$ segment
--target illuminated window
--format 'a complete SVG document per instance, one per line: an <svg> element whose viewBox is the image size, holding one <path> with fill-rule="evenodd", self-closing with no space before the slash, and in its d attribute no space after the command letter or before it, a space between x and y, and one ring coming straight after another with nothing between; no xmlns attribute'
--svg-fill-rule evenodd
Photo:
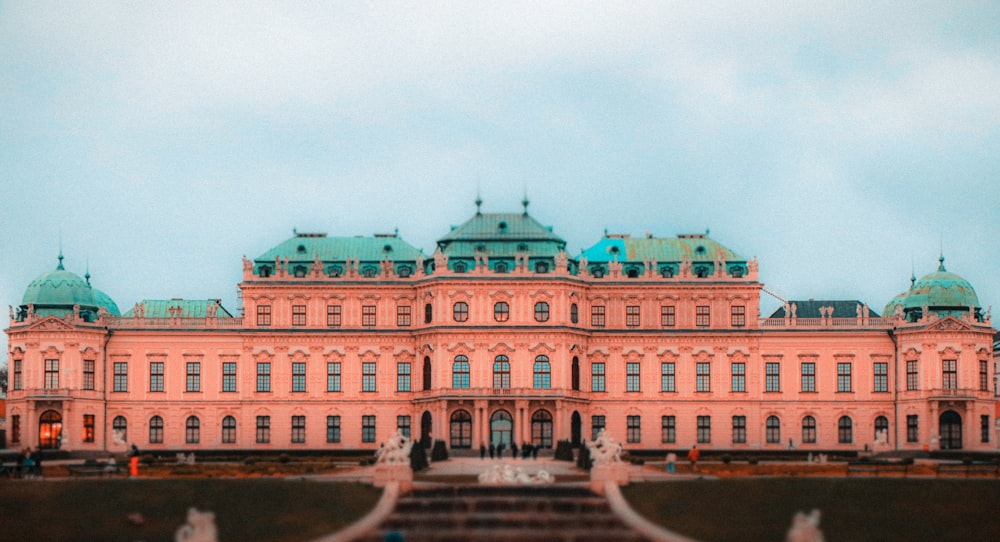
<svg viewBox="0 0 1000 542"><path fill-rule="evenodd" d="M95 432L95 416L91 414L85 414L83 417L83 442L91 443L95 441L94 430Z"/></svg>

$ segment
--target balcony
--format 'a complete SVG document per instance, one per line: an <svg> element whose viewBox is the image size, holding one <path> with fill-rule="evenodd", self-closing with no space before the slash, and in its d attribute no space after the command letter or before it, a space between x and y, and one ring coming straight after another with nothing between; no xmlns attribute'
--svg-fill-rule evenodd
<svg viewBox="0 0 1000 542"><path fill-rule="evenodd" d="M571 400L584 401L589 394L575 390L563 389L507 388L446 388L418 391L413 394L413 400L418 401L445 399L522 399L537 400L541 399L562 400Z"/></svg>
<svg viewBox="0 0 1000 542"><path fill-rule="evenodd" d="M891 329L895 322L894 318L873 317L863 318L853 317L855 318L764 318L759 321L760 328L767 329L860 329L885 330Z"/></svg>

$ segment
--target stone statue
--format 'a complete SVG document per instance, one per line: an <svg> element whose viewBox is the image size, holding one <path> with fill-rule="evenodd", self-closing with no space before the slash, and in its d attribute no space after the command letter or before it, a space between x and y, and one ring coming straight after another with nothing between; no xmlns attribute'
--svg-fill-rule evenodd
<svg viewBox="0 0 1000 542"><path fill-rule="evenodd" d="M126 446L125 437L125 431L121 429L114 429L112 435L112 440L115 445L119 445L124 448Z"/></svg>
<svg viewBox="0 0 1000 542"><path fill-rule="evenodd" d="M508 464L502 465L494 464L478 476L479 483L485 485L532 485L549 484L554 482L554 478L551 474L544 470L540 470L533 476L527 473L522 466L515 468Z"/></svg>
<svg viewBox="0 0 1000 542"><path fill-rule="evenodd" d="M595 440L587 442L586 445L589 449L593 465L606 465L614 463L620 463L621 459L622 448L621 444L616 442L613 438L606 434L604 429L601 429L598 434Z"/></svg>
<svg viewBox="0 0 1000 542"><path fill-rule="evenodd" d="M398 428L393 434L376 452L376 463L410 465L410 452L414 441L404 436Z"/></svg>
<svg viewBox="0 0 1000 542"><path fill-rule="evenodd" d="M814 509L807 515L800 511L794 516L792 524L786 535L786 542L824 542L823 532L819 529L820 513L819 509Z"/></svg>
<svg viewBox="0 0 1000 542"><path fill-rule="evenodd" d="M193 507L188 509L187 518L187 523L181 526L175 533L175 542L218 542L217 529L214 520L214 513L210 512L200 512Z"/></svg>

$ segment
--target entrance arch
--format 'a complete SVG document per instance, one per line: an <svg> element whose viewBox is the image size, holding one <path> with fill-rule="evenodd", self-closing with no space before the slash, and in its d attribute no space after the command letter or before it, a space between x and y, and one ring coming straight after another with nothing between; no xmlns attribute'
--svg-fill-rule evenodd
<svg viewBox="0 0 1000 542"><path fill-rule="evenodd" d="M61 446L62 419L60 414L52 409L43 413L39 419L39 446L43 449L57 449Z"/></svg>
<svg viewBox="0 0 1000 542"><path fill-rule="evenodd" d="M580 447L582 444L582 420L578 411L573 411L571 418L571 445L574 447Z"/></svg>
<svg viewBox="0 0 1000 542"><path fill-rule="evenodd" d="M535 412L532 416L532 443L536 446L543 448L552 448L553 432L553 422L552 414L546 410L542 409Z"/></svg>
<svg viewBox="0 0 1000 542"><path fill-rule="evenodd" d="M490 442L495 445L504 444L504 448L509 448L512 441L513 420L511 414L505 410L497 410L490 417Z"/></svg>
<svg viewBox="0 0 1000 542"><path fill-rule="evenodd" d="M432 416L429 411L425 411L421 417L421 433L420 444L427 448L431 447Z"/></svg>
<svg viewBox="0 0 1000 542"><path fill-rule="evenodd" d="M962 418L958 413L952 410L947 410L940 415L939 420L940 448L945 450L958 449L962 449Z"/></svg>
<svg viewBox="0 0 1000 542"><path fill-rule="evenodd" d="M472 418L469 412L462 410L457 410L451 415L450 426L450 447L454 449L464 448L467 449L472 447Z"/></svg>

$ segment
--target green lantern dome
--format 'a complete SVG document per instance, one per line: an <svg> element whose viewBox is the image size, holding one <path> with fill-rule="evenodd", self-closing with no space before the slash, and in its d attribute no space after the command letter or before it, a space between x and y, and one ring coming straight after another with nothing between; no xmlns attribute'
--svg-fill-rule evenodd
<svg viewBox="0 0 1000 542"><path fill-rule="evenodd" d="M921 317L924 308L940 316L951 315L958 316L969 313L970 308L975 311L977 319L981 317L981 309L977 295L971 284L961 276L947 271L944 266L944 257L941 256L938 270L913 281L909 290L897 296L887 305L885 314L891 314L890 309L894 311L897 304L902 306L908 320L915 321Z"/></svg>
<svg viewBox="0 0 1000 542"><path fill-rule="evenodd" d="M91 287L84 279L74 273L65 270L62 263L63 256L59 255L59 264L55 270L41 275L29 284L22 299L22 306L34 305L36 314L62 316L73 311L74 306L78 305L83 309L89 309L96 312L98 305Z"/></svg>

